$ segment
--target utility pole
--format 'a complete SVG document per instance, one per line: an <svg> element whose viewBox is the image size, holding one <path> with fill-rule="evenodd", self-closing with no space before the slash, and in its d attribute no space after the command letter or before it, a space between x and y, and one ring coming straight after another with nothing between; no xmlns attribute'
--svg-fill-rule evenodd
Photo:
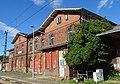
<svg viewBox="0 0 120 84"><path fill-rule="evenodd" d="M6 30L5 32L5 38L4 51L3 60L2 67L2 71L5 72L6 70L5 59L6 55L7 43L7 36L8 32Z"/></svg>

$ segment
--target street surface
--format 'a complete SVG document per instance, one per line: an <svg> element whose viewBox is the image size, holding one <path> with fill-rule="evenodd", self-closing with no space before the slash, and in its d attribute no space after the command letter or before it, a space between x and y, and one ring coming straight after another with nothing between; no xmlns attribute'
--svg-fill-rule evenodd
<svg viewBox="0 0 120 84"><path fill-rule="evenodd" d="M3 84L70 84L66 81L61 81L61 78L50 77L39 75L41 74L35 74L35 78L33 78L31 77L31 73L27 73L17 72L1 72L0 70L0 83Z"/></svg>

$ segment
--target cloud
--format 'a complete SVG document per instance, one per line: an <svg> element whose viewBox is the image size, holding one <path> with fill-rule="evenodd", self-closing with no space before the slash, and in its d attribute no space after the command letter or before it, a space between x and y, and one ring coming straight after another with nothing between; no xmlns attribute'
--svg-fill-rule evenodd
<svg viewBox="0 0 120 84"><path fill-rule="evenodd" d="M99 4L98 5L97 9L100 10L101 8L106 6L109 0L100 0Z"/></svg>
<svg viewBox="0 0 120 84"><path fill-rule="evenodd" d="M120 1L118 0L100 0L97 7L97 11L98 11L102 8L108 6L106 7L111 8L113 5L115 1Z"/></svg>
<svg viewBox="0 0 120 84"><path fill-rule="evenodd" d="M52 3L52 7L55 8L60 7L63 1L64 0L54 0Z"/></svg>
<svg viewBox="0 0 120 84"><path fill-rule="evenodd" d="M20 33L20 31L13 27L7 26L5 23L1 22L0 23L0 30L4 31L8 31L10 36L14 37L19 31Z"/></svg>
<svg viewBox="0 0 120 84"><path fill-rule="evenodd" d="M45 2L45 0L32 0L33 3L38 6L44 4Z"/></svg>
<svg viewBox="0 0 120 84"><path fill-rule="evenodd" d="M63 0L32 0L33 3L38 6L42 5L46 2L50 3L52 1L51 6L54 8L56 8L60 7L63 1Z"/></svg>
<svg viewBox="0 0 120 84"><path fill-rule="evenodd" d="M114 3L114 0L111 0L109 6L109 8L111 8L113 3Z"/></svg>

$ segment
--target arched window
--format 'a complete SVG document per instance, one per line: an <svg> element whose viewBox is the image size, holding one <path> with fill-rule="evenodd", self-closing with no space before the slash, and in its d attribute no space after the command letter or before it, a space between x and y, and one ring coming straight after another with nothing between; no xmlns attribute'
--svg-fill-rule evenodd
<svg viewBox="0 0 120 84"><path fill-rule="evenodd" d="M21 41L21 37L19 37L19 41Z"/></svg>
<svg viewBox="0 0 120 84"><path fill-rule="evenodd" d="M54 36L52 35L51 34L50 39L51 45L55 44L54 43Z"/></svg>
<svg viewBox="0 0 120 84"><path fill-rule="evenodd" d="M21 70L24 66L24 60L25 59L21 58Z"/></svg>
<svg viewBox="0 0 120 84"><path fill-rule="evenodd" d="M44 47L44 39L42 39L41 44L42 47Z"/></svg>
<svg viewBox="0 0 120 84"><path fill-rule="evenodd" d="M36 38L35 44L35 48L38 49L38 40Z"/></svg>
<svg viewBox="0 0 120 84"><path fill-rule="evenodd" d="M30 43L30 51L32 51L32 43Z"/></svg>
<svg viewBox="0 0 120 84"><path fill-rule="evenodd" d="M18 45L16 48L16 54L18 54Z"/></svg>
<svg viewBox="0 0 120 84"><path fill-rule="evenodd" d="M24 53L24 44L22 44L22 53Z"/></svg>
<svg viewBox="0 0 120 84"><path fill-rule="evenodd" d="M72 36L72 29L70 27L68 30L68 39L69 41Z"/></svg>

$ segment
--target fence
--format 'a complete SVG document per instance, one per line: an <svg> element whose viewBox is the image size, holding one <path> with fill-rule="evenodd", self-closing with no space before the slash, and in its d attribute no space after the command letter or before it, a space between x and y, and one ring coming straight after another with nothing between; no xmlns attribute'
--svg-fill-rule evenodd
<svg viewBox="0 0 120 84"><path fill-rule="evenodd" d="M82 79L86 79L93 78L93 71L89 71L77 70L73 70L73 77L71 78Z"/></svg>

